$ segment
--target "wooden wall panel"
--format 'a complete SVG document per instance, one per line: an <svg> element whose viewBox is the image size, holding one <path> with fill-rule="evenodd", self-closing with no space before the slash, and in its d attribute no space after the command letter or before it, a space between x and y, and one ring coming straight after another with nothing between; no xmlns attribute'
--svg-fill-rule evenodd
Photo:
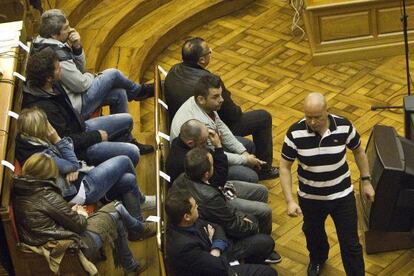
<svg viewBox="0 0 414 276"><path fill-rule="evenodd" d="M350 38L360 38L369 36L371 33L371 28L369 22L370 15L368 11L364 11L360 12L356 12L344 14L336 15L321 16L319 19L320 33L321 43L329 41L345 39Z"/></svg>
<svg viewBox="0 0 414 276"><path fill-rule="evenodd" d="M305 0L304 20L305 26L309 41L314 64L323 64L356 60L402 54L404 53L401 17L401 0L356 0L352 1L336 0ZM414 0L407 0L408 25L409 33L409 41L410 47L414 47Z"/></svg>
<svg viewBox="0 0 414 276"><path fill-rule="evenodd" d="M381 36L381 34L398 33L402 34L402 28L401 15L402 11L400 7L393 7L391 8L379 8L377 11L377 21L378 31ZM408 25L408 29L414 29L414 6L409 6L411 7L407 7L408 20L407 21Z"/></svg>

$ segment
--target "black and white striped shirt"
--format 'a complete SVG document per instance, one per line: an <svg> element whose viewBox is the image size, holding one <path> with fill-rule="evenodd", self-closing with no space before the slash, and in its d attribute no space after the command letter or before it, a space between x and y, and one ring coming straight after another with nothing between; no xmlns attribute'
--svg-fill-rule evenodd
<svg viewBox="0 0 414 276"><path fill-rule="evenodd" d="M356 130L349 121L345 118L330 114L328 116L330 124L322 138L318 133L313 132L307 125L304 119L292 125L287 132L282 149L282 158L291 161L298 159L298 178L299 182L298 195L304 198L319 200L331 200L344 197L353 191L353 187L351 183L350 173L348 165L346 161L346 147L352 150L356 149L361 145L360 137Z"/></svg>

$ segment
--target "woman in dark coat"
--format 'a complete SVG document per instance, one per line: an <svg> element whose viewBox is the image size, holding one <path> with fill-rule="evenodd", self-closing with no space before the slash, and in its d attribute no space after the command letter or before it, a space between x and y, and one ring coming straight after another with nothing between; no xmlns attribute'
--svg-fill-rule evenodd
<svg viewBox="0 0 414 276"><path fill-rule="evenodd" d="M75 240L75 247L82 250L88 259L94 259L104 242L110 242L114 245L115 251L114 259L116 265L120 264L127 274L135 275L147 268L144 262L138 263L134 258L129 248L125 227L133 231L142 223L128 214L124 206L119 202L108 203L96 213L89 216L81 205L70 206L63 198L59 189L55 182L59 174L58 168L55 162L47 153L36 153L27 159L23 166L21 176L13 178L13 204L19 236L22 242L31 246L42 246L50 241L63 240Z"/></svg>

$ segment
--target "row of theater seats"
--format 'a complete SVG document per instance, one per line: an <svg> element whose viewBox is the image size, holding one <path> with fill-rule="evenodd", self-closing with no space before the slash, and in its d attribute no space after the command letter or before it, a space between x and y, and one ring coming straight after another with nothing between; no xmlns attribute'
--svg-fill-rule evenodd
<svg viewBox="0 0 414 276"><path fill-rule="evenodd" d="M14 161L14 171L2 167L1 178L0 184L1 196L1 206L0 210L4 232L4 237L7 241L8 251L5 247L6 241L0 245L3 257L9 255L13 264L13 269L16 275L52 275L48 265L43 256L32 253L23 252L19 245L20 241L16 226L11 199L12 188L12 183L11 179L12 175L20 175L21 165L16 161ZM11 63L9 67L2 67L7 69L4 73L4 80L14 80L7 82L1 82L1 85L7 85L7 92L4 93L4 101L2 100L4 110L12 110L19 114L21 108L22 92L22 81L13 78L13 72L16 71L21 75L25 75L25 67L27 60L27 54L20 48L16 48L12 51L15 56L19 56L23 59L14 59L14 55L10 54L10 58L3 58L2 62L6 61ZM5 160L10 160L13 164L14 156L14 142L16 135L16 120L12 120L7 115L0 118L1 123L6 135L0 136L1 150ZM60 267L60 273L68 275L87 275L75 254L68 252L65 256ZM113 266L112 260L107 260L104 266ZM98 116L102 113L100 109L96 111L94 116ZM89 211L93 212L95 206L89 206ZM113 271L113 268L105 268L105 271ZM104 250L110 252L107 245ZM106 256L112 256L109 252Z"/></svg>
<svg viewBox="0 0 414 276"><path fill-rule="evenodd" d="M2 214L5 218L3 224L6 230L5 232L11 257L16 275L53 275L44 257L36 254L22 251L19 245L20 241L17 230L11 198L10 196L13 188L8 181L10 191L7 197L9 197L7 211ZM158 245L158 255L160 262L153 265L159 266L160 275L166 275L163 261L164 255L164 247L162 225L165 221L163 213L163 199L166 193L165 188L169 186L162 177L156 179L157 189L161 193L157 193L159 205L157 214L161 219L159 224L158 233L159 240ZM60 266L60 273L64 275L88 275L83 269L75 252L67 252ZM155 156L156 170L156 175L160 175L159 171L165 170L164 163L169 147L168 142L157 143L157 152ZM156 107L154 114L154 118L162 118L156 122L160 122L156 132L161 131L167 132L166 126L168 121L167 112ZM156 88L156 95L154 98L155 103L158 103L158 99L162 93L162 89L158 69L154 72L158 80ZM14 162L14 175L19 175L21 171L21 166L16 159ZM88 205L86 208L89 213L93 213L96 209L96 205ZM97 109L93 116L96 117L101 115L102 109ZM107 244L105 251L107 256L111 255L109 246ZM107 259L105 266L113 266L113 262ZM110 272L113 268L104 269ZM16 91L21 94L21 89ZM9 150L14 152L14 150L10 149ZM158 137L156 140L159 141Z"/></svg>

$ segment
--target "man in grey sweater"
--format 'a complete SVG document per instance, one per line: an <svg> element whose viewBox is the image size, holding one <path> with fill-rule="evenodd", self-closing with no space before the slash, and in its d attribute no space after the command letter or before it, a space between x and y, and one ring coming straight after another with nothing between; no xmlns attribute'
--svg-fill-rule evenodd
<svg viewBox="0 0 414 276"><path fill-rule="evenodd" d="M86 61L85 54L82 47L80 34L74 29L70 27L69 22L63 12L57 9L53 9L47 11L42 14L39 30L39 36L34 39L32 53L41 51L46 48L52 48L58 56L61 70L61 81L74 109L79 112L84 119L89 119L93 112L98 108L104 105L109 105L111 114L122 113L128 113L128 101L135 100L141 100L153 95L153 85L141 85L134 82L125 77L121 71L113 68L107 69L97 74L86 72L85 67ZM137 144L142 154L148 153L153 151L153 147L149 145Z"/></svg>
<svg viewBox="0 0 414 276"><path fill-rule="evenodd" d="M266 163L254 156L254 145L251 141L241 137L236 138L226 125L220 118L216 111L220 109L223 102L222 94L222 89L220 85L220 78L212 74L201 77L194 90L194 96L188 99L178 110L173 119L170 134L171 141L179 135L180 129L183 124L190 119L196 119L205 124L210 129L218 133L228 159L229 165L239 167L232 179L256 183L258 182L258 176L256 171L260 172L261 166Z"/></svg>

